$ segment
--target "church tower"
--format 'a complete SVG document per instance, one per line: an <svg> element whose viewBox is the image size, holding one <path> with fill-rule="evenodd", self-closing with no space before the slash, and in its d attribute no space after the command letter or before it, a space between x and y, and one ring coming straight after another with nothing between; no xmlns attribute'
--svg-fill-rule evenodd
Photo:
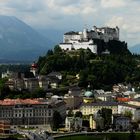
<svg viewBox="0 0 140 140"><path fill-rule="evenodd" d="M31 65L30 72L32 72L36 78L37 75L37 72L38 68L36 63L35 62Z"/></svg>

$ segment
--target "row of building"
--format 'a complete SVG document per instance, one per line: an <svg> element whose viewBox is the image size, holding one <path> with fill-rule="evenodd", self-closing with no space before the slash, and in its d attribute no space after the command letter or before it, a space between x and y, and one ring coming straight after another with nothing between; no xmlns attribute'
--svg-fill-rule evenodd
<svg viewBox="0 0 140 140"><path fill-rule="evenodd" d="M60 100L56 100L55 98L51 98L51 99L13 99L5 99L0 101L0 121L6 121L10 123L11 128L15 128L19 127L28 128L30 127L35 128L45 128L49 130L51 130L53 117L53 113L56 111L58 111L62 117L64 119L66 116L66 106L64 101Z"/></svg>
<svg viewBox="0 0 140 140"><path fill-rule="evenodd" d="M50 87L51 88L57 88L58 86L58 85L62 79L62 74L58 72L52 72L47 75L39 75L37 74L38 68L36 63L34 63L31 65L30 72L21 73L19 72L13 72L9 71L2 73L2 78L8 78L8 82L7 80L6 85L7 86L12 90L21 90L26 89L32 92L33 91L40 87L41 88L45 90L46 90Z"/></svg>
<svg viewBox="0 0 140 140"><path fill-rule="evenodd" d="M80 88L76 87L73 88L70 88L69 92L67 95L60 97L55 95L50 97L49 99L8 99L0 100L0 120L3 121L8 121L12 127L29 127L42 128L44 127L48 129L52 129L50 127L52 123L54 111L58 111L61 115L63 119L65 119L67 110L71 109L74 113L78 111L80 111L81 112L83 116L89 116L90 128L92 129L96 129L97 125L97 123L94 119L93 115L95 115L103 108L111 109L113 115L119 114L120 115L124 115L127 110L127 112L131 112L132 116L132 117L129 122L139 122L140 120L140 100L139 98L135 99L131 99L130 101L123 103L125 102L107 101L99 100L97 97L96 93L91 91L84 91L86 92L81 91L79 95ZM81 124L82 119L74 118L66 118L66 128L68 130L72 130L67 128L68 127L72 126L68 123L73 122L72 120L76 121ZM128 118L124 119L124 116L121 116L121 118L119 122L123 123L127 125ZM104 94L108 94L110 93L106 93ZM69 93L69 98L68 96Z"/></svg>

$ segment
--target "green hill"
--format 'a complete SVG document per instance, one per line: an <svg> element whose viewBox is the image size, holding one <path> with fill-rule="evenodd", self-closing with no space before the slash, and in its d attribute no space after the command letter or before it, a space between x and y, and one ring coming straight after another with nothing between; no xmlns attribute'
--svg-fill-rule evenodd
<svg viewBox="0 0 140 140"><path fill-rule="evenodd" d="M54 51L50 50L47 52L46 56L40 57L38 61L39 71L40 74L46 74L53 71L57 71L62 73L63 75L63 79L62 84L66 85L77 84L82 87L86 87L90 83L93 89L98 89L102 88L106 90L107 90L111 89L112 85L117 83L126 82L130 82L134 83L139 82L140 78L140 68L136 66L138 65L138 61L136 61L135 56L132 55L127 48L127 44L125 42L115 41L111 41L105 46L103 42L97 40L97 42L102 49L106 49L107 48L111 53L108 55L100 55L102 54L97 55L93 54L89 49L85 50L81 49L76 51L77 50L75 50L68 52L63 52L57 45L54 49ZM102 48L104 45L105 47L106 48Z"/></svg>

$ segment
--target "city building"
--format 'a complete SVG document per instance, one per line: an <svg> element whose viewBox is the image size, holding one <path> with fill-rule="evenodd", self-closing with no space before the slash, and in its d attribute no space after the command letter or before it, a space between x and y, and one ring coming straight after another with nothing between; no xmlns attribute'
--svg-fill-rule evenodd
<svg viewBox="0 0 140 140"><path fill-rule="evenodd" d="M104 121L103 117L102 117L98 114L94 115L90 115L89 118L89 126L91 130L98 129L98 128L103 129L104 127Z"/></svg>
<svg viewBox="0 0 140 140"><path fill-rule="evenodd" d="M132 115L132 121L136 122L140 121L140 106L138 106L130 104L125 103L123 104L118 105L118 114L125 114L125 112L130 112Z"/></svg>
<svg viewBox="0 0 140 140"><path fill-rule="evenodd" d="M12 77L12 76L14 72L7 70L6 72L2 72L1 77L2 78L8 78Z"/></svg>
<svg viewBox="0 0 140 140"><path fill-rule="evenodd" d="M71 86L69 89L68 94L65 94L64 96L64 100L66 103L67 109L75 109L79 107L83 101L83 96L81 95L82 91L78 86Z"/></svg>
<svg viewBox="0 0 140 140"><path fill-rule="evenodd" d="M114 97L112 93L110 94L111 93L107 94L103 93L104 94L96 94L95 96L97 100L104 101L113 102L114 101Z"/></svg>
<svg viewBox="0 0 140 140"><path fill-rule="evenodd" d="M38 76L38 79L39 87L45 90L49 89L48 88L49 82L46 77L47 76Z"/></svg>
<svg viewBox="0 0 140 140"><path fill-rule="evenodd" d="M129 102L128 100L128 104L138 106L140 107L140 98L135 98L137 99L131 99Z"/></svg>
<svg viewBox="0 0 140 140"><path fill-rule="evenodd" d="M78 96L69 94L65 94L64 99L64 100L66 103L67 109L74 109L78 108L81 104L83 100L83 97L82 96Z"/></svg>
<svg viewBox="0 0 140 140"><path fill-rule="evenodd" d="M119 83L120 84L115 85L117 84L113 85L112 89L113 87L113 92L119 93L123 92L132 91L132 87L131 84L126 85Z"/></svg>
<svg viewBox="0 0 140 140"><path fill-rule="evenodd" d="M60 80L62 80L62 74L59 72L52 72L48 74L47 77L52 78L54 77Z"/></svg>
<svg viewBox="0 0 140 140"><path fill-rule="evenodd" d="M91 103L95 101L95 97L93 91L88 90L86 91L85 92L83 96L83 102L86 103Z"/></svg>
<svg viewBox="0 0 140 140"><path fill-rule="evenodd" d="M115 130L124 130L122 131L130 130L131 126L131 118L130 117L126 117L118 114L114 114L116 115L113 115L113 125Z"/></svg>
<svg viewBox="0 0 140 140"><path fill-rule="evenodd" d="M24 99L26 100L20 99L3 99L5 100L0 100L0 120L5 120L10 122L11 127L33 127L37 128L48 127L52 123L53 113L56 110L61 114L63 118L66 116L66 110L65 103L62 101L57 101L42 99Z"/></svg>
<svg viewBox="0 0 140 140"><path fill-rule="evenodd" d="M68 94L76 96L81 96L82 91L81 88L76 85L77 86L70 86L69 89Z"/></svg>
<svg viewBox="0 0 140 140"><path fill-rule="evenodd" d="M31 66L30 71L30 73L31 71L36 78L37 74L38 68L36 63L34 62Z"/></svg>
<svg viewBox="0 0 140 140"><path fill-rule="evenodd" d="M65 122L65 129L68 131L78 131L82 130L82 118L78 117L66 117Z"/></svg>
<svg viewBox="0 0 140 140"><path fill-rule="evenodd" d="M118 113L118 103L114 102L94 102L90 103L83 103L80 108L80 112L81 111L83 115L87 116L88 115L95 114L100 110L103 108L111 109L112 110L112 114L114 114Z"/></svg>
<svg viewBox="0 0 140 140"><path fill-rule="evenodd" d="M24 83L25 89L28 89L29 91L33 91L39 88L39 86L38 79L36 78L24 78Z"/></svg>
<svg viewBox="0 0 140 140"><path fill-rule="evenodd" d="M0 133L10 133L10 122L7 120L0 120Z"/></svg>

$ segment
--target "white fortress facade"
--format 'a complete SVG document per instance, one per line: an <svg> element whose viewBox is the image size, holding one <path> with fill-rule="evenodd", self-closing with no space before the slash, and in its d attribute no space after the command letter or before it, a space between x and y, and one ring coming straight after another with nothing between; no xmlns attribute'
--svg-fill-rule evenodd
<svg viewBox="0 0 140 140"><path fill-rule="evenodd" d="M118 27L114 28L106 27L97 28L95 25L90 31L87 29L83 29L83 32L73 32L75 31L68 32L63 35L63 43L60 43L59 46L60 46L62 50L74 50L81 49L79 48L85 49L89 48L93 53L97 54L97 44L94 43L94 39L100 39L105 41L103 42L109 42L111 40L119 40L119 29Z"/></svg>

